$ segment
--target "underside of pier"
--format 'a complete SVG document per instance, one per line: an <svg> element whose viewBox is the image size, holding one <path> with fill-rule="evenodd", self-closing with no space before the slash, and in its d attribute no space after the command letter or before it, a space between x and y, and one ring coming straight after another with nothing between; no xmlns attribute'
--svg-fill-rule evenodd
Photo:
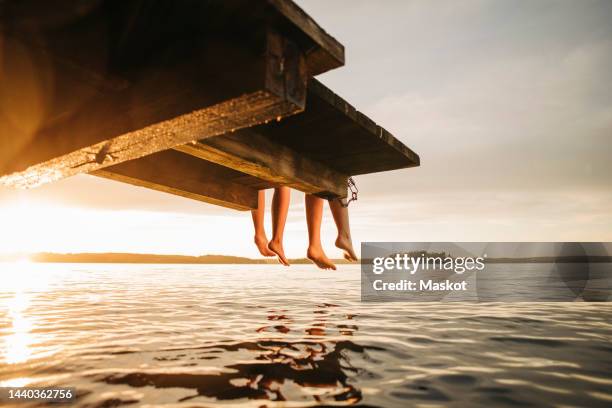
<svg viewBox="0 0 612 408"><path fill-rule="evenodd" d="M31 188L82 172L240 210L257 208L257 190L284 185L326 198L346 197L349 176L419 166L419 156L313 77L344 64L344 47L290 0L128 0L120 2L110 0L72 1L8 1L0 3L0 185Z"/></svg>

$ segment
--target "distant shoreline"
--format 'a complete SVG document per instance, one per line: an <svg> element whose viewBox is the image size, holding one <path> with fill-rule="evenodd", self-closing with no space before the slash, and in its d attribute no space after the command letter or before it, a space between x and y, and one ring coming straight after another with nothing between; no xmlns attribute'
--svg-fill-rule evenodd
<svg viewBox="0 0 612 408"><path fill-rule="evenodd" d="M32 262L41 263L113 263L136 264L274 264L279 263L275 257L256 259L244 257L224 255L204 255L200 256L178 255L147 254L127 253L70 253L66 254L56 253L36 253L23 256L0 256L0 262L5 261L17 261L26 257ZM310 260L306 258L289 259L292 264L311 264ZM333 262L340 264L348 264L349 262L344 259L334 259Z"/></svg>
<svg viewBox="0 0 612 408"><path fill-rule="evenodd" d="M204 255L200 256L122 253L36 253L18 256L0 255L0 262L6 262L17 261L25 257L33 262L40 263L113 263L136 264L277 264L275 257L257 259L244 257L225 255ZM502 263L612 263L612 256L568 256L552 257L503 258L488 258L483 261L489 264ZM291 264L311 264L310 260L306 258L289 259ZM341 259L332 259L335 264L357 264ZM368 262L364 258L362 262Z"/></svg>

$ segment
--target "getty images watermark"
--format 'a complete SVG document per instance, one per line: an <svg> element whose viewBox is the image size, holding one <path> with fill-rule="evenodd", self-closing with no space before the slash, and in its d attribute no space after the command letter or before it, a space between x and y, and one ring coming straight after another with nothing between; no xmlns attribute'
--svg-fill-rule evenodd
<svg viewBox="0 0 612 408"><path fill-rule="evenodd" d="M422 243L394 242L366 242L362 244L361 291L363 301L503 301L507 302L552 301L612 301L612 243Z"/></svg>

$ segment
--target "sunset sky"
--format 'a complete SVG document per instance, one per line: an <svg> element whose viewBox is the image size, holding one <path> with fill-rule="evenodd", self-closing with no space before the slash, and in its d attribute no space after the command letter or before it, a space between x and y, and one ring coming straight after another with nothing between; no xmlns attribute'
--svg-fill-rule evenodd
<svg viewBox="0 0 612 408"><path fill-rule="evenodd" d="M297 2L346 48L346 66L320 76L320 80L399 138L421 156L421 168L356 177L360 200L349 207L355 244L366 241L612 241L612 1L540 1L515 3L506 1L325 1L303 0ZM0 253L49 251L58 252L135 252L178 254L227 254L254 257L259 256L252 242L253 231L249 214L89 176L79 176L34 190L16 191L0 188ZM293 192L284 246L290 257L304 257L307 243L303 193ZM331 257L341 256L333 247L335 228L327 210L324 221L324 245Z"/></svg>

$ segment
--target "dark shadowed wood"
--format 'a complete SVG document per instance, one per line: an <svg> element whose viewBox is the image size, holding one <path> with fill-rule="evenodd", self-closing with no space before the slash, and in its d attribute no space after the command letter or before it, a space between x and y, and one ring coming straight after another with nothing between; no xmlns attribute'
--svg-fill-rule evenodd
<svg viewBox="0 0 612 408"><path fill-rule="evenodd" d="M194 140L202 139L246 126L250 126L298 112L304 107L306 71L302 54L292 42L270 30L262 40L263 55L257 56L223 42L210 42L202 55L192 56L188 62L176 62L170 67L161 64L145 71L123 90L100 90L67 117L61 117L38 130L0 169L0 184L16 186L30 187L80 173L93 171L115 163L133 159ZM73 86L74 78L66 78L65 82L56 84L67 99ZM61 61L57 61L58 71L70 71Z"/></svg>
<svg viewBox="0 0 612 408"><path fill-rule="evenodd" d="M251 209L257 206L257 190L284 185L327 198L345 197L347 176L418 166L420 156L311 76L344 64L344 48L290 0L128 0L122 1L102 0L80 1L78 8L72 0L52 2L0 2L0 41L3 47L0 88L0 106L20 106L12 111L0 110L0 184L31 187L82 172L237 209ZM42 108L30 111L11 101L25 100L39 101ZM23 89L38 92L34 96L21 94Z"/></svg>
<svg viewBox="0 0 612 408"><path fill-rule="evenodd" d="M278 143L274 142L250 129L243 129L230 134L183 145L175 149L192 155L233 169L269 182L274 185L286 185L306 193L315 194L324 198L345 197L347 190L347 176L318 163L291 149Z"/></svg>
<svg viewBox="0 0 612 408"><path fill-rule="evenodd" d="M292 1L280 0L268 0L282 16L304 32L313 41L312 45L304 47L310 75L315 76L327 71L344 65L345 60L344 51L344 46L326 32L307 14Z"/></svg>
<svg viewBox="0 0 612 408"><path fill-rule="evenodd" d="M6 52L16 48L24 51L23 57L36 67L29 81L43 81L38 97L46 104L40 117L32 118L11 112L0 113L0 184L30 187L138 157L195 139L200 139L298 112L303 108L306 76L317 74L342 65L344 61L344 48L290 0L179 0L170 2L161 0L83 1L78 4L68 0L52 2L7 2L0 4L0 32L4 61L17 61L16 55ZM23 82L18 71L11 78L4 69L0 94L19 95L18 84ZM32 122L32 126L20 126L19 122ZM275 32L277 36L266 36L269 31Z"/></svg>
<svg viewBox="0 0 612 408"><path fill-rule="evenodd" d="M239 173L227 168L172 150L162 151L136 160L129 161L93 172L94 175L138 186L152 189L234 209L243 210L255 209L257 205L257 189L229 181L233 178L239 176Z"/></svg>
<svg viewBox="0 0 612 408"><path fill-rule="evenodd" d="M309 79L306 110L301 114L285 118L281 121L256 126L252 129L273 141L288 147L304 156L348 176L420 166L420 159L417 154L383 128L379 126L366 116L359 112L351 105L315 79Z"/></svg>
<svg viewBox="0 0 612 408"><path fill-rule="evenodd" d="M203 140L176 147L175 149L236 170L247 175L233 180L259 189L279 185L287 185L304 192L316 194L325 198L346 197L347 176L418 166L420 162L419 156L397 139L316 80L311 79L308 88L307 103L305 111L291 117Z"/></svg>
<svg viewBox="0 0 612 408"><path fill-rule="evenodd" d="M299 190L328 198L346 196L346 182L347 176L419 166L419 156L397 139L316 80L311 79L308 87L307 104L305 111L291 117L203 140L176 147L175 149L239 171L246 175L232 180L257 188L266 188L278 185L288 185Z"/></svg>

